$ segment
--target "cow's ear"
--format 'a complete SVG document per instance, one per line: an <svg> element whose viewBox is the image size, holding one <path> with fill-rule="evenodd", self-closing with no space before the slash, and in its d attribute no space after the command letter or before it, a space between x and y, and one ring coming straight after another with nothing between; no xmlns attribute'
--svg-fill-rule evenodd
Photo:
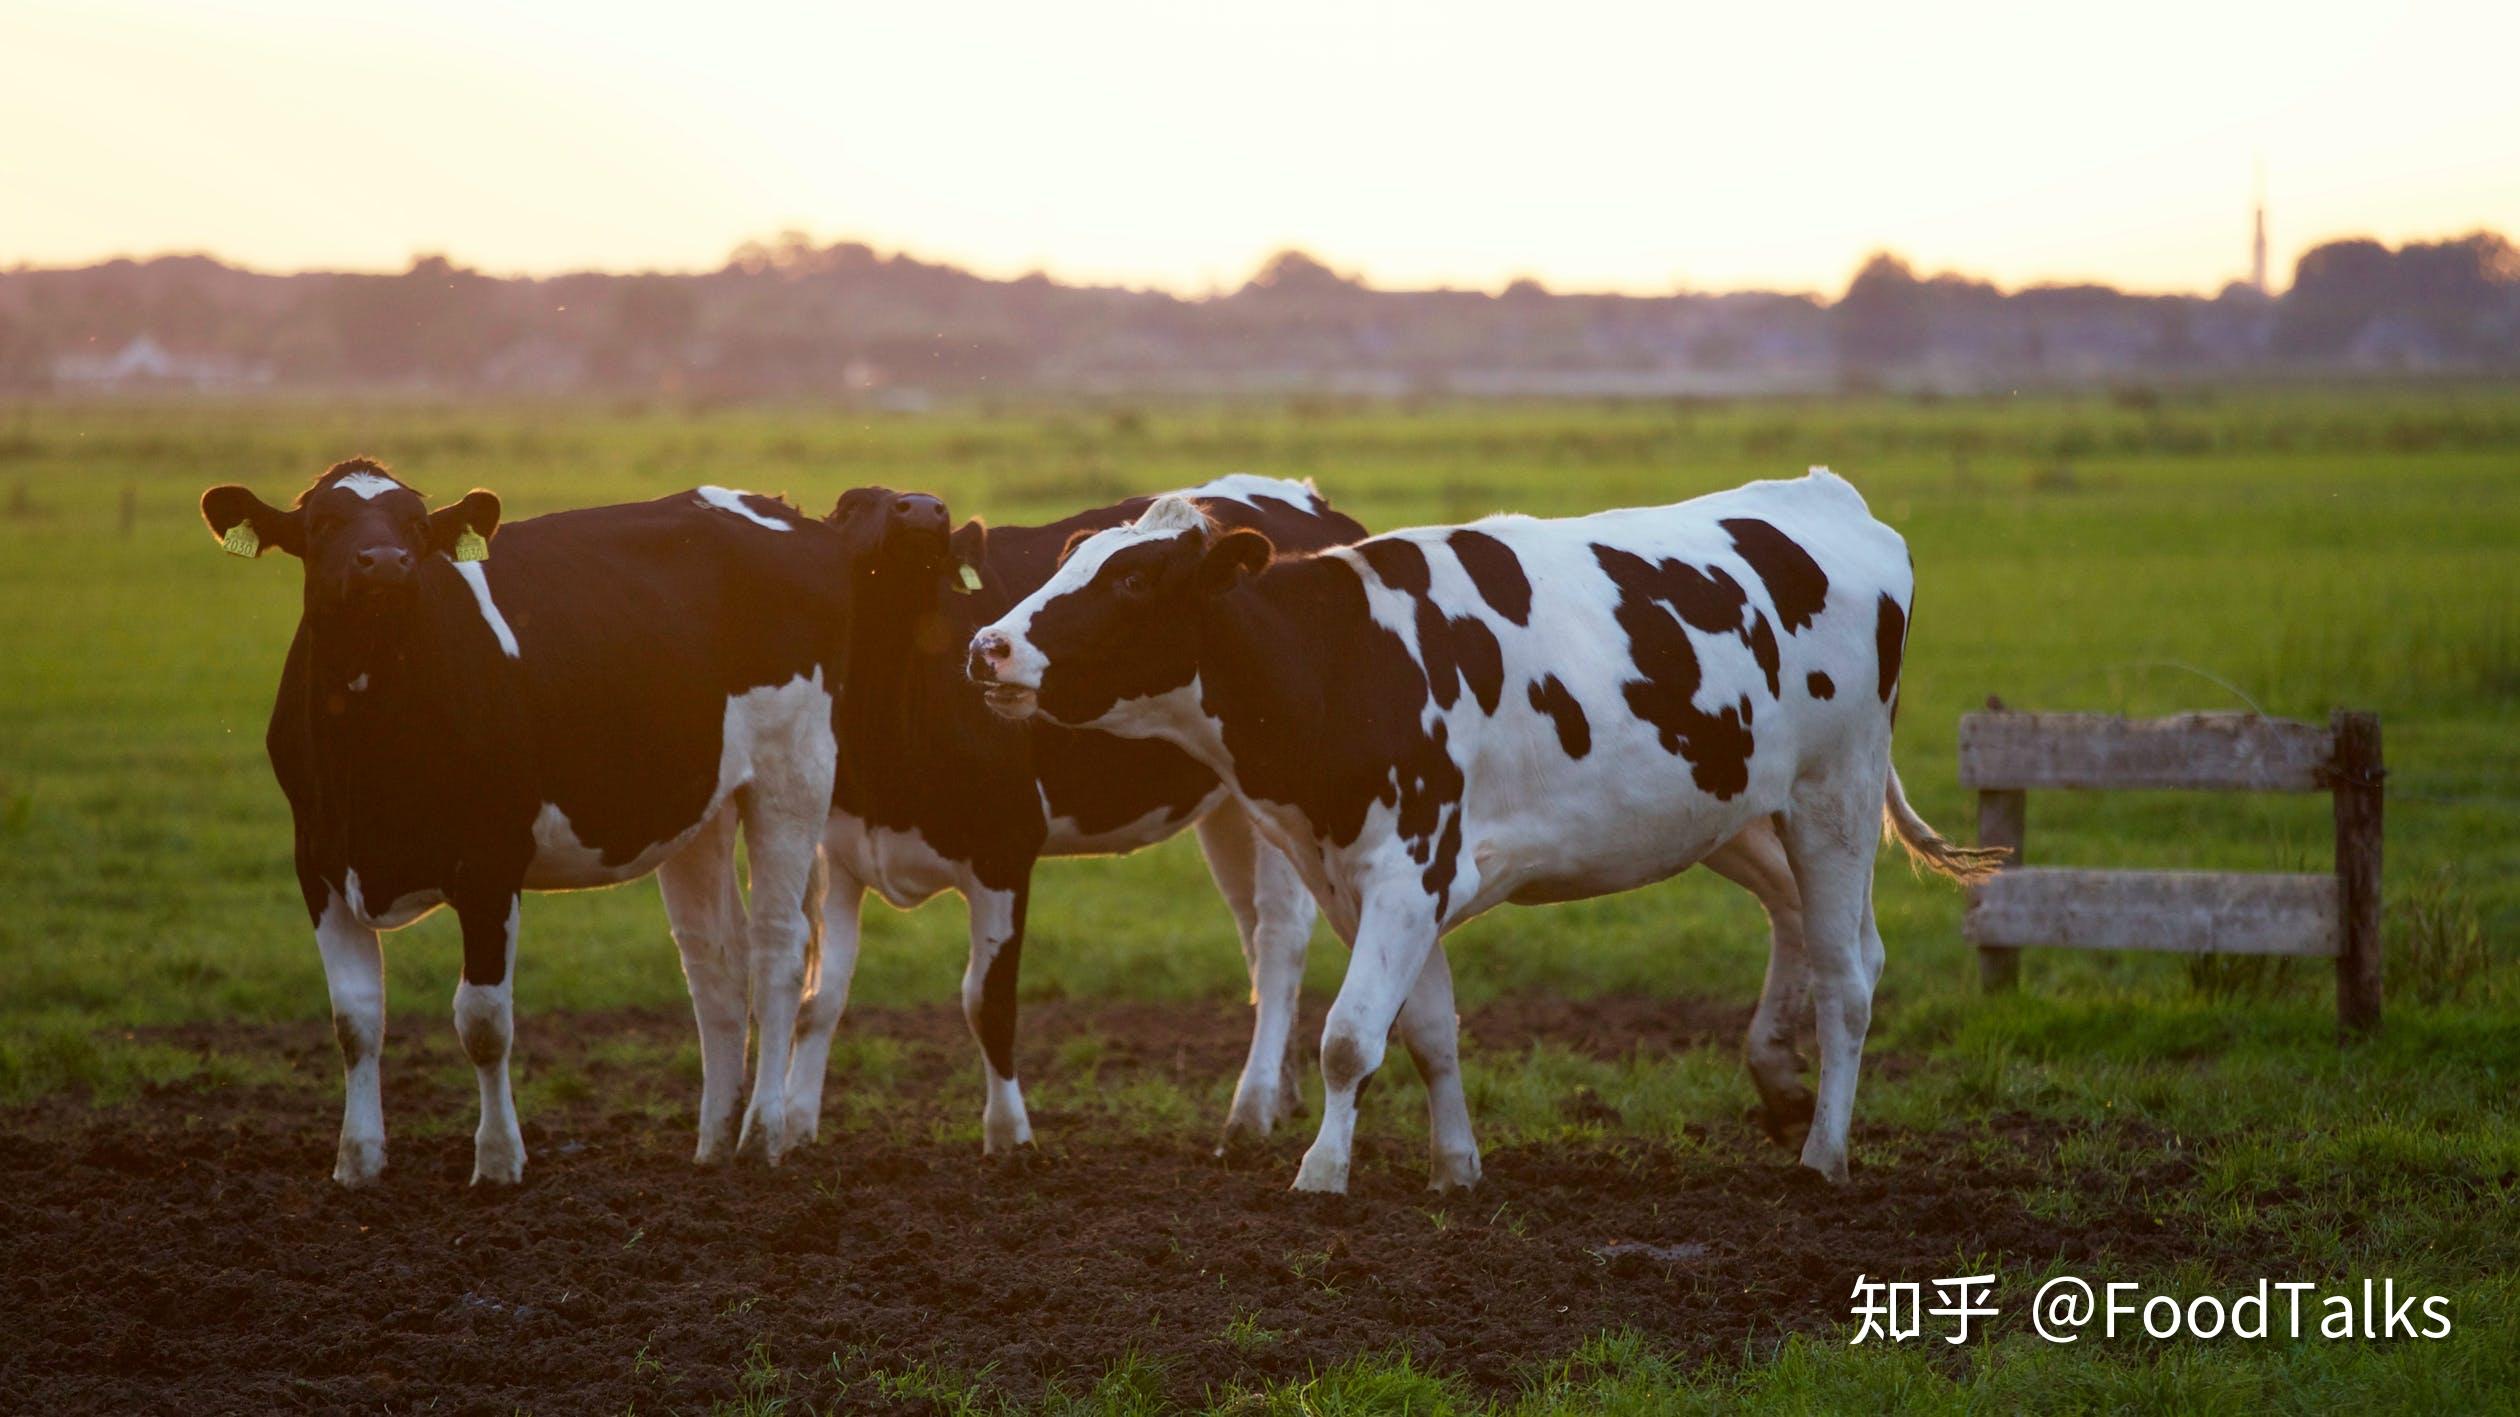
<svg viewBox="0 0 2520 1417"><path fill-rule="evenodd" d="M212 533L229 553L253 559L268 547L301 557L304 553L303 511L284 511L271 507L247 488L231 484L209 488L201 498L201 512Z"/></svg>
<svg viewBox="0 0 2520 1417"><path fill-rule="evenodd" d="M448 555L457 562L487 560L489 538L495 534L501 518L501 503L496 494L476 488L459 501L430 514L430 549Z"/></svg>
<svg viewBox="0 0 2520 1417"><path fill-rule="evenodd" d="M1085 528L1077 531L1071 535L1061 548L1054 566L1063 566L1082 543L1098 533L1096 528Z"/></svg>
<svg viewBox="0 0 2520 1417"><path fill-rule="evenodd" d="M985 564L987 535L987 528L980 519L974 517L951 534L948 545L949 557L955 568L955 584L966 593L979 590L984 582L982 570Z"/></svg>
<svg viewBox="0 0 2520 1417"><path fill-rule="evenodd" d="M968 521L950 535L949 542L950 555L963 564L977 567L985 561L988 531L984 523L977 517Z"/></svg>
<svg viewBox="0 0 2520 1417"><path fill-rule="evenodd" d="M1204 594L1216 594L1233 587L1245 577L1266 567L1274 556L1274 546L1263 533L1248 529L1239 529L1227 533L1208 546L1198 571L1198 587Z"/></svg>

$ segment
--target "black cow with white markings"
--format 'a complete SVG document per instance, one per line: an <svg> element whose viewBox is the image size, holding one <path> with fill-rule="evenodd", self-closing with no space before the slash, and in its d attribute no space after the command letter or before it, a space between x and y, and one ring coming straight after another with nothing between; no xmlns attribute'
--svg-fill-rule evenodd
<svg viewBox="0 0 2520 1417"><path fill-rule="evenodd" d="M775 1162L785 1146L783 1082L811 926L806 907L834 772L833 699L850 596L838 535L774 500L711 487L637 504L568 511L501 526L499 498L480 490L435 511L381 465L363 458L331 467L284 511L236 485L210 488L201 505L211 531L240 556L275 548L303 561L303 606L269 723L266 750L294 817L297 878L323 961L345 1068L346 1102L334 1179L352 1187L375 1181L385 1161L379 1071L385 1019L379 935L451 905L463 934L455 1026L481 1086L474 1182L519 1181L525 1156L508 1080L520 896L659 875L693 991L705 1057L698 1160L717 1161L732 1148ZM760 1075L736 1137L733 1106L742 1083L748 992L760 1012ZM731 871L739 822L752 866L749 917Z"/></svg>
<svg viewBox="0 0 2520 1417"><path fill-rule="evenodd" d="M1278 556L1264 535L1219 526L1178 498L1084 542L1049 581L971 642L970 672L1001 712L1176 743L1232 783L1265 836L1290 856L1353 954L1321 1041L1326 1111L1296 1188L1345 1190L1359 1085L1380 1065L1394 1021L1428 1082L1434 1186L1472 1185L1480 1173L1457 1061L1457 1022L1441 935L1496 905L1567 900L1624 891L1720 858L1769 905L1779 956L1753 1027L1751 1063L1772 1111L1792 1104L1791 1017L1807 984L1821 1051L1817 1103L1803 1096L1802 1164L1843 1181L1857 1070L1883 952L1869 897L1875 847L1884 824L1925 864L1960 877L1991 868L1991 854L1950 846L1908 808L1890 761L1891 730L1914 582L1905 544L1842 478L1820 470L1678 503L1547 522L1519 516L1395 533L1311 555Z"/></svg>
<svg viewBox="0 0 2520 1417"><path fill-rule="evenodd" d="M948 889L961 892L968 908L970 952L961 996L987 1075L983 1138L991 1153L1028 1143L1031 1134L1014 1062L1017 982L1032 871L1039 857L1123 853L1167 839L1194 823L1211 871L1236 918L1257 1008L1251 1046L1226 1125L1228 1137L1264 1135L1298 1104L1298 1072L1287 1064L1314 901L1289 863L1259 838L1216 774L1170 743L1004 721L984 708L963 675L963 650L973 632L1047 580L1072 542L1136 520L1154 501L1141 497L1041 526L985 528L975 520L950 533L947 507L935 496L864 487L842 495L830 518L850 550L856 611L840 681L839 765L824 852L830 875L820 966L804 1008L790 1070L787 1117L799 1137L816 1131L828 1048L847 999L865 891L905 909ZM1328 507L1309 485L1237 473L1175 496L1217 525L1265 536L1294 552L1360 539L1364 528Z"/></svg>

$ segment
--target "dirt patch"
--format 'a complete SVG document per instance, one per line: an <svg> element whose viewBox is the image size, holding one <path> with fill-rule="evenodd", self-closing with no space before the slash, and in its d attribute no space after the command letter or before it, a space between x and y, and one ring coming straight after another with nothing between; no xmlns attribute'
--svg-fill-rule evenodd
<svg viewBox="0 0 2520 1417"><path fill-rule="evenodd" d="M1208 1117L1182 1137L1128 1137L1088 1116L1036 1111L1041 1150L1022 1163L984 1163L973 1144L934 1138L979 1100L971 1043L950 1010L853 1015L849 1032L899 1044L887 1126L847 1128L774 1173L691 1169L688 1089L679 1077L642 1079L647 1096L682 1096L680 1111L631 1100L618 1044L685 1042L690 1025L674 1015L547 1015L526 1021L530 1060L571 1066L592 1085L528 1111L528 1183L511 1193L469 1191L471 1087L436 1020L403 1019L388 1056L392 1169L378 1190L344 1194L327 1181L338 1100L324 1029L192 1029L159 1039L291 1059L302 1082L162 1089L112 1109L58 1096L0 1120L0 1388L24 1408L209 1411L360 1405L451 1410L687 1408L730 1395L757 1345L804 1397L876 1401L873 1373L917 1362L974 1374L1019 1399L1058 1379L1081 1386L1131 1352L1157 1362L1178 1396L1309 1373L1359 1353L1396 1351L1495 1389L1605 1329L1632 1327L1679 1355L1739 1354L1745 1342L1842 1324L1855 1274L1929 1280L1970 1255L2020 1274L2051 1259L2162 1259L2169 1241L2140 1212L2087 1204L2064 1226L2024 1209L2062 1135L2019 1120L1935 1135L1857 1128L1864 1165L1843 1191L1805 1181L1744 1124L1718 1118L1690 1148L1637 1142L1493 1149L1475 1195L1428 1196L1416 1147L1395 1138L1360 1141L1354 1195L1331 1201L1285 1191L1309 1128L1229 1162L1211 1156ZM1029 1011L1032 1038L1100 1036L1096 1086L1120 1088L1137 1072L1208 1086L1240 1062L1239 1014L1217 1007L1051 1005ZM1498 1005L1465 1021L1484 1051L1549 1044L1596 1052L1736 1039L1739 1010L1620 1003Z"/></svg>

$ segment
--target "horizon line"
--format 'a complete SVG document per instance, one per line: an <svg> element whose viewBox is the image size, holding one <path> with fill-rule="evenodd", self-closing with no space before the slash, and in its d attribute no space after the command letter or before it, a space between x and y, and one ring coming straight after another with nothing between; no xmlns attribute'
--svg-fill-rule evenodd
<svg viewBox="0 0 2520 1417"><path fill-rule="evenodd" d="M2211 288L2125 287L2103 277L2043 276L2010 285L1963 269L1920 262L1889 246L1868 248L1836 288L1771 286L1556 286L1534 271L1507 276L1489 284L1386 285L1311 248L1293 244L1272 248L1240 281L1198 287L1163 281L1098 280L1063 274L1044 263L1017 268L1003 263L962 261L925 255L908 245L886 246L858 236L817 237L796 228L734 242L716 265L611 267L591 264L551 268L499 267L470 263L445 250L415 249L400 267L345 265L280 268L235 258L205 248L162 249L140 255L129 249L76 261L40 261L21 257L0 269L5 274L64 273L95 269L124 262L142 266L168 260L205 260L240 273L275 278L335 275L388 277L406 274L426 260L442 259L454 268L497 280L546 281L582 276L696 278L731 270L747 247L775 248L790 236L802 237L812 251L861 246L884 261L901 260L951 270L994 283L1011 284L1038 277L1065 288L1165 295L1188 303L1231 296L1287 254L1301 255L1357 287L1375 294L1482 294L1493 298L1528 280L1553 297L1668 298L1686 296L1762 295L1836 302L1869 263L1885 255L1906 265L1920 282L1952 277L1983 284L2005 295L2048 289L2101 288L2131 297L2215 299L2235 286L2253 288L2243 272ZM2469 231L2408 239L2402 246L2501 233L2481 225ZM2304 244L2303 253L2337 242L2364 240L2390 244L2366 233L2339 233ZM2280 284L2271 277L2264 293L2277 296L2292 285L2290 269Z"/></svg>

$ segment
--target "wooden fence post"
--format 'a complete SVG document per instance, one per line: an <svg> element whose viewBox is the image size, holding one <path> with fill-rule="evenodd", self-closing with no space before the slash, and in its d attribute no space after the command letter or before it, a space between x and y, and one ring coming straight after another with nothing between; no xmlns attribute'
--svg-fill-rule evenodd
<svg viewBox="0 0 2520 1417"><path fill-rule="evenodd" d="M2022 865L2026 831L2026 792L2018 790L1988 790L1978 793L1978 845L2010 847L2012 854L2005 866ZM2011 992L2018 987L2020 949L2008 947L1982 946L1977 950L1982 991L1989 993Z"/></svg>
<svg viewBox="0 0 2520 1417"><path fill-rule="evenodd" d="M2384 774L2379 723L2376 714L2339 711L2332 716L2336 747L2331 773L2336 834L2335 866L2339 889L2341 937L2337 961L2338 1005L2341 1035L2350 1038L2369 1034L2378 1028L2381 1014L2383 953L2380 927Z"/></svg>

